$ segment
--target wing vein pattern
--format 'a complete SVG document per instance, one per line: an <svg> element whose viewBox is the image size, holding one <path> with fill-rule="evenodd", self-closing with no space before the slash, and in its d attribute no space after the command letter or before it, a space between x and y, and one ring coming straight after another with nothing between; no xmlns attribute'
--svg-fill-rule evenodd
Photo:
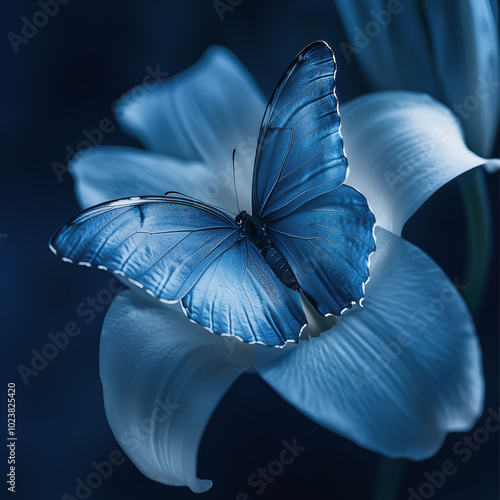
<svg viewBox="0 0 500 500"><path fill-rule="evenodd" d="M269 238L274 245L286 258L295 274L304 293L320 313L338 315L354 303L359 302L364 295L364 285L369 277L368 258L375 248L373 232L374 218L368 207L366 200L357 190L343 184L333 191L324 194L310 201L292 213L270 223L268 229Z"/></svg>
<svg viewBox="0 0 500 500"><path fill-rule="evenodd" d="M126 283L142 289L165 302L182 301L186 313L192 320L221 335L233 335L246 342L277 346L297 341L306 319L301 307L299 294L288 290L273 273L252 241L241 235L240 228L232 218L208 205L183 198L161 197L144 197L118 200L102 204L84 211L66 223L52 238L51 246L63 259L104 269L115 273Z"/></svg>
<svg viewBox="0 0 500 500"><path fill-rule="evenodd" d="M315 42L304 49L291 64L280 81L268 105L261 126L257 147L253 181L252 204L253 214L266 223L289 214L309 201L340 186L346 178L347 166L341 134L337 99L335 93L335 81L336 65L332 50L323 42ZM307 164L309 168L301 168Z"/></svg>

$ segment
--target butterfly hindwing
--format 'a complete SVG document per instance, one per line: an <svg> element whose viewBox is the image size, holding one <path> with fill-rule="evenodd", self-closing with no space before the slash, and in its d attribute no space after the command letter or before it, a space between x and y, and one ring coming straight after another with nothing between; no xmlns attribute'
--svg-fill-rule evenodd
<svg viewBox="0 0 500 500"><path fill-rule="evenodd" d="M228 250L215 259L193 288L182 301L188 315L193 318L203 318L202 323L212 330L226 335L230 333L249 343L257 343L276 346L284 345L288 342L297 342L302 328L307 322L301 306L300 295L287 289L275 276L254 244L247 238L241 238Z"/></svg>
<svg viewBox="0 0 500 500"><path fill-rule="evenodd" d="M268 233L271 241L283 254L292 268L302 290L318 311L324 315L338 315L364 296L364 284L369 277L368 264L368 257L375 248L373 233L374 217L368 208L366 199L357 191L345 184L335 190L312 200L291 214L269 224Z"/></svg>
<svg viewBox="0 0 500 500"><path fill-rule="evenodd" d="M340 132L340 122L335 87L336 64L330 47L325 42L315 42L304 49L291 64L280 81L266 109L259 136L254 169L252 201L254 215L265 223L289 214L308 201L339 186L344 182L347 170L347 161L344 154L343 142Z"/></svg>

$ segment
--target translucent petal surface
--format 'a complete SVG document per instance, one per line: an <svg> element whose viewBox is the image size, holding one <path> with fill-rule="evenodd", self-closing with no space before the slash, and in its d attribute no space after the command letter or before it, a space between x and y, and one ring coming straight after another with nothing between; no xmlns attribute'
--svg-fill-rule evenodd
<svg viewBox="0 0 500 500"><path fill-rule="evenodd" d="M498 132L499 104L499 45L497 23L490 0L458 0L452 4L430 0L423 0L425 18L429 26L430 41L432 48L434 69L443 95L441 100L452 109L463 124L467 145L478 154L485 155L491 154Z"/></svg>

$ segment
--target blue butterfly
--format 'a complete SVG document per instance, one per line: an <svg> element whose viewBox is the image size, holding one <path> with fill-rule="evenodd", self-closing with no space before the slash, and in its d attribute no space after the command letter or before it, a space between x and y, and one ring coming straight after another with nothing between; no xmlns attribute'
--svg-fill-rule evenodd
<svg viewBox="0 0 500 500"><path fill-rule="evenodd" d="M180 194L126 198L103 203L84 211L70 220L57 231L50 243L51 249L64 260L110 271L165 303L180 302L189 318L217 334L234 336L246 342L277 346L298 341L306 320L298 291L302 291L314 307L323 315L338 315L363 298L365 283L369 276L368 259L375 246L373 235L374 218L363 195L343 183L346 177L348 164L344 152L335 87L336 63L330 47L325 42L315 42L306 47L293 61L281 79L265 111L259 134L253 175L252 214L242 211L235 217L216 207Z"/></svg>

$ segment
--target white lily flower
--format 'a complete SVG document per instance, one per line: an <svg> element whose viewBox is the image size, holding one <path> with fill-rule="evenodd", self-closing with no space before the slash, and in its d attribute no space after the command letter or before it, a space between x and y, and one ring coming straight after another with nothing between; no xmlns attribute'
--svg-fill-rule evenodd
<svg viewBox="0 0 500 500"><path fill-rule="evenodd" d="M366 448L393 457L424 458L436 453L448 432L469 429L481 413L484 393L480 345L463 299L441 269L419 249L399 237L404 223L433 192L458 175L488 161L466 149L459 122L443 105L426 95L410 92L388 92L364 96L341 107L342 127L350 169L347 181L365 195L377 219L377 248L370 261L371 279L367 285L364 307L353 306L327 332L283 349L266 348L220 337L189 321L177 305L165 305L138 293L138 288L120 293L109 308L102 331L100 366L106 412L112 431L126 453L146 476L169 485L187 485L196 493L210 489L211 481L196 478L197 449L211 415L235 379L245 371L255 372L296 408L320 424ZM234 211L235 207L231 156L234 147L241 206L250 206L251 180L256 141L266 102L249 73L228 50L214 46L193 67L151 90L124 95L117 116L127 131L141 140L150 152L121 147L99 147L75 158L70 166L83 209L106 200L136 195L160 194L173 189Z"/></svg>

